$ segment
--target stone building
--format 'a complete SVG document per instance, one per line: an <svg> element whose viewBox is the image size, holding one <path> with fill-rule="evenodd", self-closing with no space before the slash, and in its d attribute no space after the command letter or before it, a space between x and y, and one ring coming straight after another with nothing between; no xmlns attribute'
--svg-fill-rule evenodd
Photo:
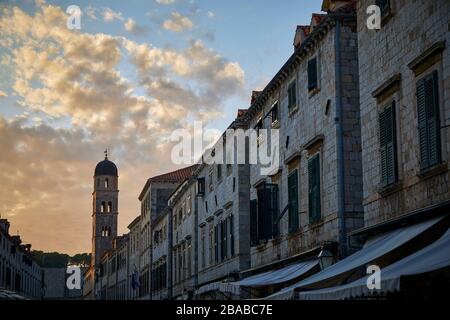
<svg viewBox="0 0 450 320"><path fill-rule="evenodd" d="M249 129L254 128L258 133L257 143L258 147L265 139L271 139L270 130L279 130L279 166L267 174L261 174L261 165L250 165L251 259L252 274L269 269L276 269L293 261L316 257L325 244L337 260L348 254L347 233L363 226L361 149L359 111L358 58L356 19L354 3L350 3L324 15L313 14L310 25L297 27L294 43L294 52L262 92L253 93L251 106L243 117ZM269 132L267 137L260 134L262 128ZM264 295L263 289L258 295Z"/></svg>
<svg viewBox="0 0 450 320"><path fill-rule="evenodd" d="M9 234L10 223L5 219L0 219L0 288L11 291L20 296L31 299L42 299L44 292L44 275L43 270L34 259L31 253L31 244L22 244L21 237L17 235L13 236Z"/></svg>
<svg viewBox="0 0 450 320"><path fill-rule="evenodd" d="M141 235L140 242L141 246L140 257L140 299L150 299L151 285L152 240L151 233L152 224L160 212L167 207L167 203L170 195L186 177L191 175L193 167L188 167L179 170L149 178L146 183L139 196L141 204Z"/></svg>
<svg viewBox="0 0 450 320"><path fill-rule="evenodd" d="M136 300L139 296L138 280L139 272L140 246L140 215L138 215L128 226L129 231L128 236L129 241L128 246L128 258L127 260L128 264L127 268L128 272L128 279L129 283L128 288L128 292L127 296L128 300Z"/></svg>
<svg viewBox="0 0 450 320"><path fill-rule="evenodd" d="M195 214L196 190L196 184L193 177L188 177L173 193L169 199L169 205L171 209L172 229L172 270L171 297L176 299L181 298L186 299L191 298L196 284L197 271L196 260L197 256L195 248L197 246L196 239L196 218Z"/></svg>
<svg viewBox="0 0 450 320"><path fill-rule="evenodd" d="M220 291L220 283L224 281L231 281L239 279L239 272L250 268L250 168L248 164L237 162L238 142L237 135L224 134L212 149L204 153L204 163L200 165L195 174L198 181L197 212L198 264L198 274L197 289L195 293L196 299L219 299L232 298L231 294ZM243 129L240 120L246 111L240 110L236 119L229 127L229 129ZM223 161L212 162L205 159L207 157L215 158L223 156ZM244 151L248 150L248 144L242 139Z"/></svg>
<svg viewBox="0 0 450 320"><path fill-rule="evenodd" d="M169 256L172 251L171 244L169 237L170 209L167 207L158 214L152 226L153 241L152 246L152 261L151 284L151 300L161 300L169 298L169 291L168 286L169 276L168 272L169 268Z"/></svg>
<svg viewBox="0 0 450 320"><path fill-rule="evenodd" d="M129 256L129 235L127 234L116 238L112 241L112 248L104 253L101 259L101 263L99 269L98 281L99 285L96 285L96 290L95 295L97 299L106 300L126 300L130 299L128 287L129 289L131 279L128 276L128 272L129 264L128 260Z"/></svg>
<svg viewBox="0 0 450 320"><path fill-rule="evenodd" d="M449 20L450 4L447 0L406 2L395 0L381 1L381 30L371 30L366 27L367 16L366 9L374 1L358 1L357 11L358 16L359 71L360 77L360 97L362 132L361 136L363 149L362 154L364 190L363 201L365 217L365 226L369 227L406 214L444 205L450 200L449 178L450 142L450 81Z"/></svg>

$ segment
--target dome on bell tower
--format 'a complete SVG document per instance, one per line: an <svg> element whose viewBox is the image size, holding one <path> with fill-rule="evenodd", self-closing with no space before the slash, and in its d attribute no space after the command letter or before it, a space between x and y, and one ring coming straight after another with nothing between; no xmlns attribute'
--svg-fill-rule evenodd
<svg viewBox="0 0 450 320"><path fill-rule="evenodd" d="M105 151L105 159L97 164L95 170L95 176L106 175L118 177L118 171L116 166L112 161L108 160L107 151Z"/></svg>

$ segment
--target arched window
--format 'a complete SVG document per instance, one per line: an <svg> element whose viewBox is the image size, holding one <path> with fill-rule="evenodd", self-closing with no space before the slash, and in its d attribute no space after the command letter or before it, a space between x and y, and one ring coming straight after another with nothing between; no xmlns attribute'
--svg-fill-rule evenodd
<svg viewBox="0 0 450 320"><path fill-rule="evenodd" d="M106 190L109 186L109 181L107 177L105 180L104 186Z"/></svg>
<svg viewBox="0 0 450 320"><path fill-rule="evenodd" d="M108 203L108 212L111 213L112 211L112 203L110 200Z"/></svg>
<svg viewBox="0 0 450 320"><path fill-rule="evenodd" d="M108 237L111 236L111 229L109 226L107 229L107 235Z"/></svg>
<svg viewBox="0 0 450 320"><path fill-rule="evenodd" d="M97 187L100 187L100 178L97 178Z"/></svg>
<svg viewBox="0 0 450 320"><path fill-rule="evenodd" d="M103 202L101 202L101 212L104 213L106 212L106 204L103 200Z"/></svg>

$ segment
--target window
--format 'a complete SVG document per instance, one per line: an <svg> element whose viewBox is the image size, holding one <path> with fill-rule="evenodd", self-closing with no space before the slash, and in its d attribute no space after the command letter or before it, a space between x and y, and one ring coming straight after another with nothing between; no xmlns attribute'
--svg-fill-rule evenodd
<svg viewBox="0 0 450 320"><path fill-rule="evenodd" d="M230 250L230 255L233 256L234 256L235 253L234 248L234 238L233 221L233 216L231 213L230 216L228 218L228 224L229 224L228 228L229 232Z"/></svg>
<svg viewBox="0 0 450 320"><path fill-rule="evenodd" d="M109 181L107 177L104 182L104 186L106 190L109 186Z"/></svg>
<svg viewBox="0 0 450 320"><path fill-rule="evenodd" d="M212 225L210 225L209 234L209 264L212 265L213 263L213 254L214 236L214 230Z"/></svg>
<svg viewBox="0 0 450 320"><path fill-rule="evenodd" d="M440 130L439 109L438 80L438 75L436 70L434 72L418 81L416 85L416 91L418 114L419 145L420 149L420 166L422 170L426 169L441 162Z"/></svg>
<svg viewBox="0 0 450 320"><path fill-rule="evenodd" d="M277 230L278 230L277 226L273 223L278 219L278 185L274 184L264 184L262 187L257 189L257 204L258 202L257 211L257 222L258 228L257 230L258 234L257 238L258 242L263 239L270 239L278 234Z"/></svg>
<svg viewBox="0 0 450 320"><path fill-rule="evenodd" d="M278 112L279 114L278 102L276 102L272 107L270 112L272 124L278 121L279 116Z"/></svg>
<svg viewBox="0 0 450 320"><path fill-rule="evenodd" d="M260 135L261 130L263 127L262 119L259 119L254 128L256 130L258 138Z"/></svg>
<svg viewBox="0 0 450 320"><path fill-rule="evenodd" d="M381 18L384 18L390 14L390 0L376 0L376 5L380 8L381 14Z"/></svg>
<svg viewBox="0 0 450 320"><path fill-rule="evenodd" d="M288 192L289 214L289 233L295 232L299 228L298 205L298 171L294 170L288 177Z"/></svg>
<svg viewBox="0 0 450 320"><path fill-rule="evenodd" d="M308 90L310 91L315 89L318 87L318 83L317 64L317 59L316 57L308 61Z"/></svg>
<svg viewBox="0 0 450 320"><path fill-rule="evenodd" d="M295 80L291 82L288 87L288 108L289 110L293 110L296 106L297 101L296 92L296 82Z"/></svg>
<svg viewBox="0 0 450 320"><path fill-rule="evenodd" d="M230 164L228 164L226 165L227 175L230 175L232 172L232 165Z"/></svg>
<svg viewBox="0 0 450 320"><path fill-rule="evenodd" d="M192 247L190 242L189 241L187 248L187 277L190 278L191 276L191 261Z"/></svg>
<svg viewBox="0 0 450 320"><path fill-rule="evenodd" d="M181 225L183 217L183 211L181 207L178 212L178 224Z"/></svg>
<svg viewBox="0 0 450 320"><path fill-rule="evenodd" d="M205 193L205 178L203 177L199 178L198 177L197 184L198 195L204 195Z"/></svg>
<svg viewBox="0 0 450 320"><path fill-rule="evenodd" d="M228 255L227 254L228 250L227 245L228 236L227 225L227 220L224 220L219 224L220 228L220 233L221 237L220 239L221 257L221 261L225 260L226 259Z"/></svg>
<svg viewBox="0 0 450 320"><path fill-rule="evenodd" d="M217 178L219 182L222 178L222 166L221 164L217 164Z"/></svg>
<svg viewBox="0 0 450 320"><path fill-rule="evenodd" d="M209 191L213 191L214 187L213 182L214 182L213 179L213 171L211 170L210 169L208 177Z"/></svg>
<svg viewBox="0 0 450 320"><path fill-rule="evenodd" d="M191 206L192 208L191 199L191 195L188 195L187 198L186 207L187 215L190 215L191 213Z"/></svg>
<svg viewBox="0 0 450 320"><path fill-rule="evenodd" d="M205 268L206 260L206 256L205 258L206 253L206 249L205 238L204 230L202 231L201 242L201 264L202 268Z"/></svg>
<svg viewBox="0 0 450 320"><path fill-rule="evenodd" d="M108 202L108 212L111 213L112 211L112 202L110 202L112 201Z"/></svg>
<svg viewBox="0 0 450 320"><path fill-rule="evenodd" d="M106 202L102 201L104 202L101 202L101 212L104 213L106 212Z"/></svg>
<svg viewBox="0 0 450 320"><path fill-rule="evenodd" d="M308 188L309 194L309 216L310 222L315 222L321 218L321 203L320 180L320 158L319 154L318 154L308 160L308 168L309 190Z"/></svg>
<svg viewBox="0 0 450 320"><path fill-rule="evenodd" d="M391 105L387 107L380 113L379 118L380 159L381 165L381 185L384 186L397 182L397 161L396 138L396 134L395 101L393 101Z"/></svg>
<svg viewBox="0 0 450 320"><path fill-rule="evenodd" d="M256 199L254 199L250 201L250 229L251 245L253 246L258 244L258 227L257 222L258 218L257 216L258 212L257 207L258 204Z"/></svg>
<svg viewBox="0 0 450 320"><path fill-rule="evenodd" d="M214 244L215 260L216 264L219 260L219 226L217 225L215 225L214 230Z"/></svg>

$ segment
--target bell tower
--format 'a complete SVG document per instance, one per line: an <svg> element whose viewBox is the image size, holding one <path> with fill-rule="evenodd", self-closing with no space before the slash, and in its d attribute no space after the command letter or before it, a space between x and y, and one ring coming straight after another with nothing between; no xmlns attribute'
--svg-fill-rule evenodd
<svg viewBox="0 0 450 320"><path fill-rule="evenodd" d="M116 165L108 159L108 153L105 149L105 159L97 164L94 175L93 202L93 211L92 215L93 221L92 248L92 266L99 266L103 253L112 247L112 241L117 235L118 207L118 171Z"/></svg>

